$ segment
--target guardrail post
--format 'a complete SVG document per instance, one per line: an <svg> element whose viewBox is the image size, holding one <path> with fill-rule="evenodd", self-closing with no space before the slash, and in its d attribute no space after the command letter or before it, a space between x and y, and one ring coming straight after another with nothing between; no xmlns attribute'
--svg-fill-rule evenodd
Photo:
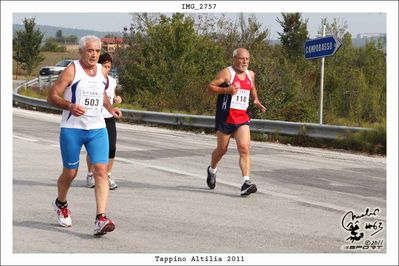
<svg viewBox="0 0 399 266"><path fill-rule="evenodd" d="M42 81L40 74L38 77L38 81L39 89L42 90L42 84L43 86Z"/></svg>
<svg viewBox="0 0 399 266"><path fill-rule="evenodd" d="M49 77L49 84L51 88L52 85L52 75L47 76Z"/></svg>

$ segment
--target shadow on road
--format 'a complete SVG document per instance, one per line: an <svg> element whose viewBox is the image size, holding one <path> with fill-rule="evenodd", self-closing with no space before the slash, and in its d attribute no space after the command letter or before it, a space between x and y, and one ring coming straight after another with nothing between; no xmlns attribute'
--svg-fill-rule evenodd
<svg viewBox="0 0 399 266"><path fill-rule="evenodd" d="M48 223L32 220L25 220L27 221L13 222L13 226L24 227L31 229L33 228L45 231L50 231L68 234L69 235L73 235L78 237L82 239L92 239L94 238L92 234L75 232L70 228L66 228L62 227L55 223Z"/></svg>

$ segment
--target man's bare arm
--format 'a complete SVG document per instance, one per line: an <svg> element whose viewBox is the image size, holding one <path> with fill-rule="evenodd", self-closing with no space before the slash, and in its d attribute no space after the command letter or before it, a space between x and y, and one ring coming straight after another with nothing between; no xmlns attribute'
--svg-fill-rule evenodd
<svg viewBox="0 0 399 266"><path fill-rule="evenodd" d="M104 108L106 108L110 114L111 114L116 118L120 118L122 116L122 112L117 108L113 108L112 104L110 103L109 98L104 90L104 95L103 104Z"/></svg>
<svg viewBox="0 0 399 266"><path fill-rule="evenodd" d="M50 89L48 94L47 101L50 104L61 109L68 110L74 115L77 116L83 115L85 111L83 107L77 104L74 104L64 99L63 96L65 90L72 82L74 77L75 69L74 65L71 64L62 72L57 80L54 84Z"/></svg>
<svg viewBox="0 0 399 266"><path fill-rule="evenodd" d="M255 83L255 76L254 72L250 71L250 75L253 82L253 86L251 90L251 96L253 99L253 103L262 111L260 112L265 112L267 107L263 106L258 97L256 88Z"/></svg>
<svg viewBox="0 0 399 266"><path fill-rule="evenodd" d="M239 86L232 84L228 87L221 87L220 85L224 83L228 83L230 80L230 73L227 68L225 68L217 74L215 78L208 84L207 88L209 93L212 94L231 94L233 95L237 93Z"/></svg>

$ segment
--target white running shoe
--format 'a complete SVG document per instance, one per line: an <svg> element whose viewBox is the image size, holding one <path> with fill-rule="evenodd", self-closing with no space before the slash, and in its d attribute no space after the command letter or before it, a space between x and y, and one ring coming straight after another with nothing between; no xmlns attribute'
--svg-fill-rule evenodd
<svg viewBox="0 0 399 266"><path fill-rule="evenodd" d="M109 189L112 190L116 189L118 187L116 183L111 177L112 176L108 175Z"/></svg>
<svg viewBox="0 0 399 266"><path fill-rule="evenodd" d="M114 230L115 228L115 224L109 219L105 216L103 216L98 219L95 220L95 224L94 233L95 236L99 236L104 235L108 232L110 232Z"/></svg>
<svg viewBox="0 0 399 266"><path fill-rule="evenodd" d="M64 227L70 227L72 226L71 215L70 217L71 212L67 207L63 208L59 208L56 203L56 201L53 201L52 204L53 208L57 215L57 219L59 224Z"/></svg>
<svg viewBox="0 0 399 266"><path fill-rule="evenodd" d="M95 181L94 176L93 174L89 175L91 174L87 174L86 179L88 189L89 188L94 188L95 186Z"/></svg>

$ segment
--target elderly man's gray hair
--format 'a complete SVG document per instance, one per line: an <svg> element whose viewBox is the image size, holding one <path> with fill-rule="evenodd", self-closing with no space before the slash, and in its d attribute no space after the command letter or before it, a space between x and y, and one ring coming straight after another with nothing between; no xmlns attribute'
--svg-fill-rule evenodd
<svg viewBox="0 0 399 266"><path fill-rule="evenodd" d="M233 58L236 57L238 48L234 50L233 53Z"/></svg>
<svg viewBox="0 0 399 266"><path fill-rule="evenodd" d="M92 41L97 42L100 44L101 47L101 41L97 36L91 35L85 35L87 36L83 36L79 41L79 49L84 49L88 41Z"/></svg>
<svg viewBox="0 0 399 266"><path fill-rule="evenodd" d="M239 50L242 50L248 52L247 49L240 47L238 48L236 48L233 52L233 57L234 59L237 55Z"/></svg>

